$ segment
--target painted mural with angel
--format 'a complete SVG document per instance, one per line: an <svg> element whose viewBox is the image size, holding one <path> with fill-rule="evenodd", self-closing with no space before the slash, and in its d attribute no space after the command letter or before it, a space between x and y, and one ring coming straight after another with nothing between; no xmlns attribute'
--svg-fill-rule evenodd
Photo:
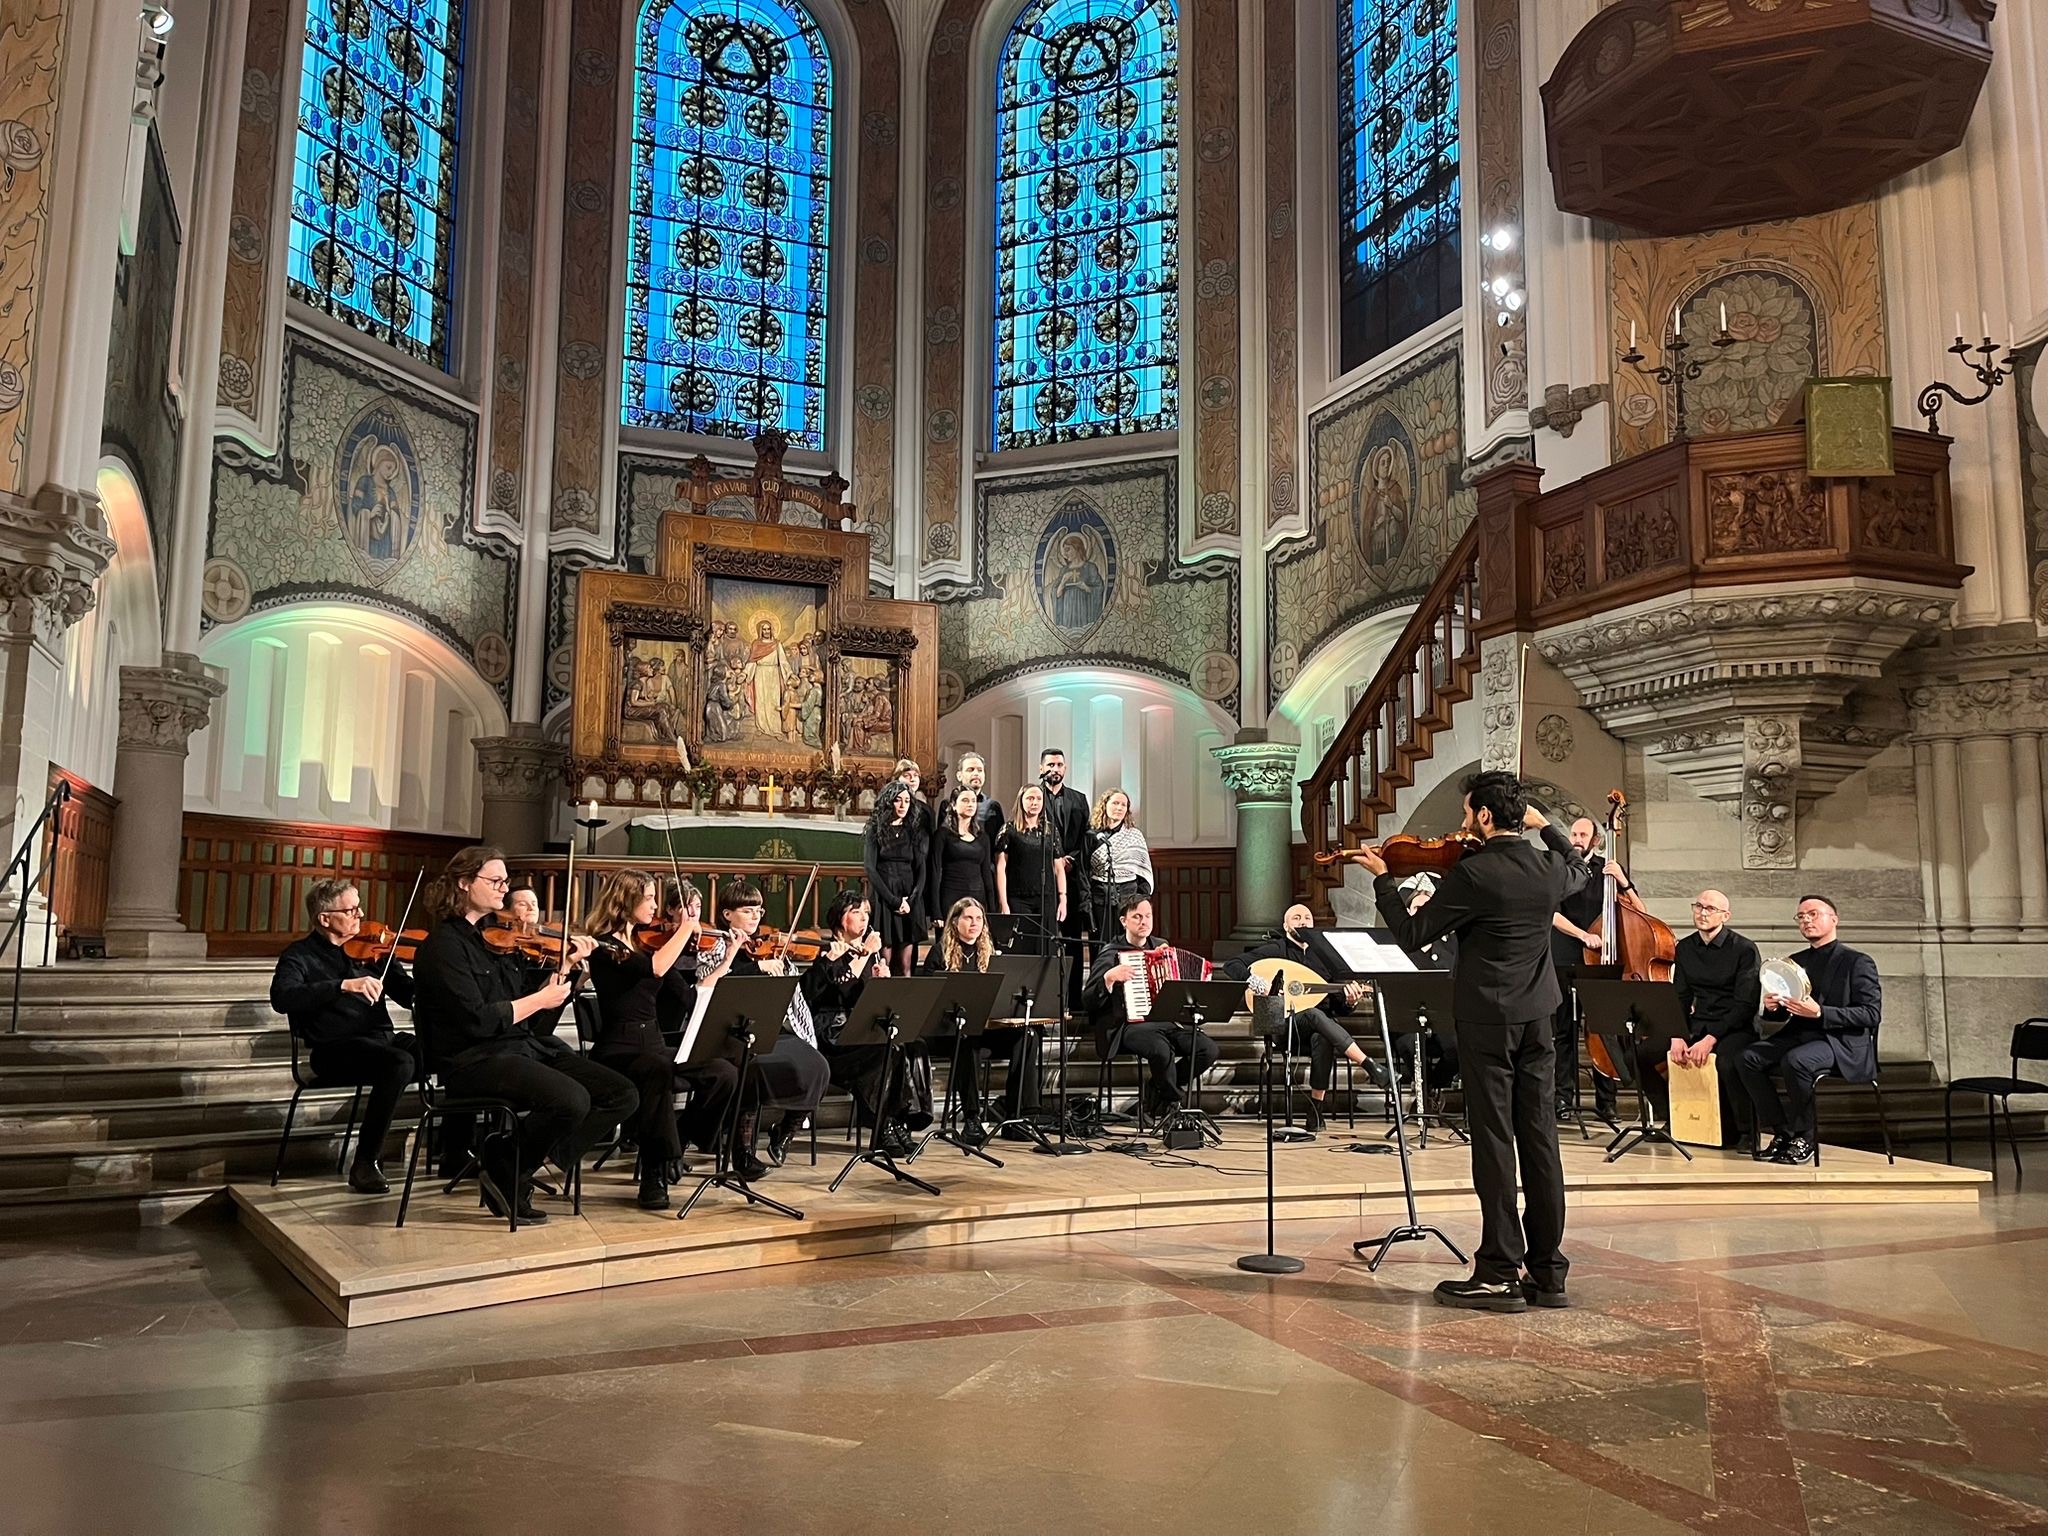
<svg viewBox="0 0 2048 1536"><path fill-rule="evenodd" d="M1034 565L1034 582L1043 614L1061 638L1076 644L1084 642L1098 627L1109 610L1116 591L1120 553L1115 535L1098 509L1086 498L1075 497L1063 503L1045 523L1039 538Z"/></svg>

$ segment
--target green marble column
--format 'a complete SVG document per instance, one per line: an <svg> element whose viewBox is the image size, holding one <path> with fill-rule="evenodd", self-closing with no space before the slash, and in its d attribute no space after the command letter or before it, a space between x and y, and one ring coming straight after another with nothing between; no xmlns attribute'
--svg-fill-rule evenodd
<svg viewBox="0 0 2048 1536"><path fill-rule="evenodd" d="M1219 763L1224 783L1233 793L1237 814L1237 837L1235 865L1236 923L1231 937L1243 939L1257 938L1278 927L1283 913L1293 899L1291 850L1299 803L1297 775L1298 748L1292 744L1267 741L1263 732L1246 731L1231 745L1211 749Z"/></svg>

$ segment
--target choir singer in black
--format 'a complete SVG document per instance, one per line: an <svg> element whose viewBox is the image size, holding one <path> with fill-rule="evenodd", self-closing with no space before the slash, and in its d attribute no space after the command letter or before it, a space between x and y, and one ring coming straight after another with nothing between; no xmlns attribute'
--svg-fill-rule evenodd
<svg viewBox="0 0 2048 1536"><path fill-rule="evenodd" d="M1442 1305L1520 1313L1529 1304L1564 1307L1568 1263L1560 1248L1565 1220L1565 1198L1554 1111L1556 1049L1551 1022L1561 997L1549 950L1553 913L1589 876L1570 844L1527 800L1521 781L1513 774L1489 770L1465 780L1463 830L1484 840L1447 873L1430 900L1410 914L1398 880L1370 847L1359 856L1375 878L1375 903L1397 942L1411 952L1454 932L1459 945L1453 977L1456 1027L1469 1121L1474 1184L1482 1207L1483 1231L1471 1278L1439 1283L1435 1294ZM1526 1202L1521 1222L1516 1220L1516 1168L1518 1157ZM1522 834L1526 827L1540 831L1545 848L1532 847Z"/></svg>

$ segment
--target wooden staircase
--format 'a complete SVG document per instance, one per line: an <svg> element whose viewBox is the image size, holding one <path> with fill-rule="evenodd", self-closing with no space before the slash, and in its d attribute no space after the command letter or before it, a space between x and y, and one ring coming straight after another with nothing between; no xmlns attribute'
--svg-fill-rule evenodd
<svg viewBox="0 0 2048 1536"><path fill-rule="evenodd" d="M1302 786L1302 829L1310 855L1361 847L1377 836L1380 817L1393 809L1397 792L1415 783L1417 764L1431 757L1434 735L1449 728L1455 707L1471 698L1479 661L1479 523L1475 520L1454 548L1332 742L1314 774ZM1330 891L1343 884L1347 863L1320 865L1311 860L1309 898L1320 919L1328 920Z"/></svg>

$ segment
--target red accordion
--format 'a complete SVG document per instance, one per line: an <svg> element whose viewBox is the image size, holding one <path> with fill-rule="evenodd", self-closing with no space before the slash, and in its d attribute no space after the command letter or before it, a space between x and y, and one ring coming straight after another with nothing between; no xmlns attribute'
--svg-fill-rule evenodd
<svg viewBox="0 0 2048 1536"><path fill-rule="evenodd" d="M1136 1022L1149 1018L1155 995L1164 983L1176 980L1198 981L1212 979L1213 968L1210 962L1193 952L1167 945L1147 950L1119 950L1119 960L1132 969L1132 977L1124 986L1126 1021Z"/></svg>

